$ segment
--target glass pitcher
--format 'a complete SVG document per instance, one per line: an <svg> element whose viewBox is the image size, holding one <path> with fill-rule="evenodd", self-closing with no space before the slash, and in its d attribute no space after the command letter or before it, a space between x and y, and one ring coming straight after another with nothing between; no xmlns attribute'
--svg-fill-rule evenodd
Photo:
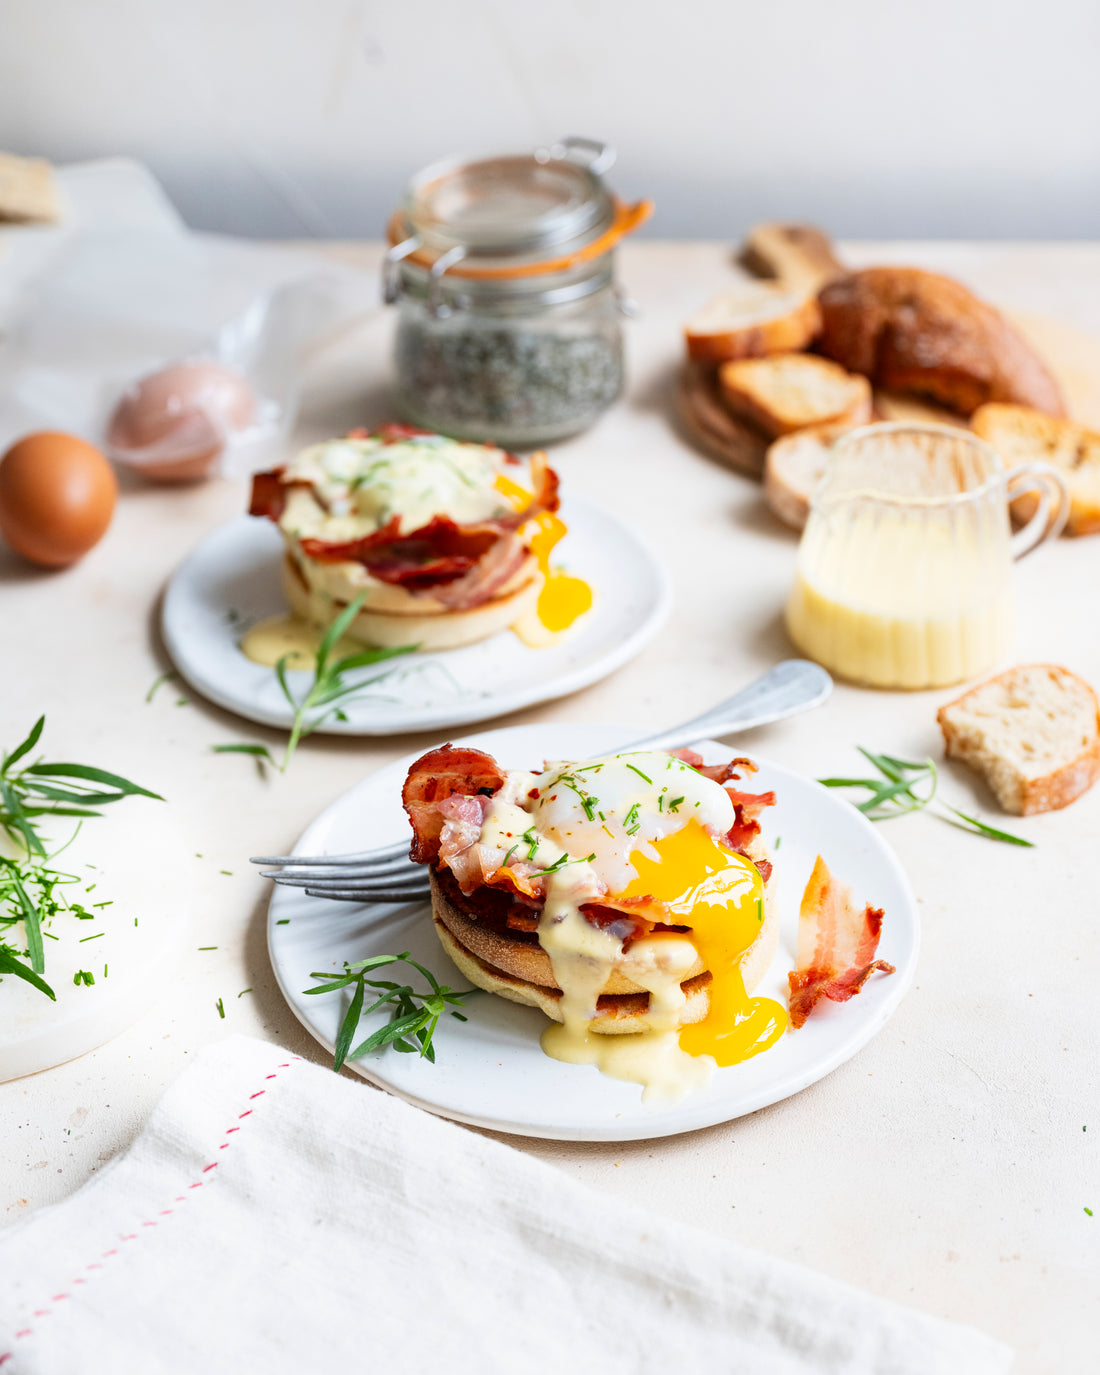
<svg viewBox="0 0 1100 1375"><path fill-rule="evenodd" d="M1051 465L1035 462L1007 471L997 451L968 431L939 424L891 423L863 427L841 438L831 452L799 546L796 580L787 608L788 633L802 651L838 675L858 683L885 688L920 689L954 684L991 670L1010 651L1014 630L1012 562L1061 530L1068 514L1069 496L1062 477ZM1034 514L1017 534L1011 532L1008 504L1030 493L1036 497Z"/></svg>

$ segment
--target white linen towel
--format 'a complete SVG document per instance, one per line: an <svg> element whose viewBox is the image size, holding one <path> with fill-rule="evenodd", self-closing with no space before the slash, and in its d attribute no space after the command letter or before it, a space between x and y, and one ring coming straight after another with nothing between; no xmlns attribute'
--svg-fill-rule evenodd
<svg viewBox="0 0 1100 1375"><path fill-rule="evenodd" d="M675 1375L695 1371L726 1375L1003 1375L1012 1353L975 1330L943 1322L600 1195L524 1154L249 1039L235 1037L205 1051L164 1097L133 1147L67 1201L34 1214L0 1236L0 1375L285 1375L341 1370L570 1375Z"/></svg>

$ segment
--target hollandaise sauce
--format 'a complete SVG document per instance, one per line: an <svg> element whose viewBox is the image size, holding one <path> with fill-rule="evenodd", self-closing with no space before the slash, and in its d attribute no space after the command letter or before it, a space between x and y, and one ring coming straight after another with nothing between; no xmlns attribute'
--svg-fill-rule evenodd
<svg viewBox="0 0 1100 1375"><path fill-rule="evenodd" d="M676 759L654 753L625 754L584 765L552 765L532 792L538 842L550 846L543 863L561 856L562 866L549 874L547 897L537 932L562 993L559 1008L562 1021L543 1032L543 1052L565 1062L594 1065L609 1076L642 1084L644 1100L669 1101L705 1084L716 1067L737 1064L773 1045L787 1027L787 1011L774 1000L749 996L741 963L762 935L766 918L764 887L755 864L713 839L708 827L720 830L732 823L732 805L724 789ZM687 932L657 932L630 942L586 919L580 907L593 896L590 884L599 875L613 899L651 898L667 905L666 925L687 926ZM644 989L649 996L626 1035L594 1029L600 994ZM588 860L569 860L564 845L573 855L590 846Z"/></svg>
<svg viewBox="0 0 1100 1375"><path fill-rule="evenodd" d="M992 669L1010 650L1014 630L1009 558L1003 532L992 522L935 521L918 512L880 510L872 504L852 510L843 525L819 517L807 527L800 550L798 571L787 609L787 624L792 639L802 651L843 678L881 688L919 689L954 684Z"/></svg>
<svg viewBox="0 0 1100 1375"><path fill-rule="evenodd" d="M293 614L287 613L263 619L246 631L240 642L240 649L251 661L263 666L273 668L282 660L286 658L286 668L293 670L312 670L315 666L316 656L326 629L310 624ZM360 653L363 648L361 644L345 636L337 642L330 656L333 662L349 655Z"/></svg>

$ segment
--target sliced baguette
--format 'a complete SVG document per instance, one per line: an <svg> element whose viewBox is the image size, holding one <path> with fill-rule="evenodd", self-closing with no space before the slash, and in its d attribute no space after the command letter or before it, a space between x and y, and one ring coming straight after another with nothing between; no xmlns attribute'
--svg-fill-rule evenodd
<svg viewBox="0 0 1100 1375"><path fill-rule="evenodd" d="M852 426L869 422L872 408L872 389L866 377L850 374L837 363L811 355L793 353L724 363L719 370L719 384L723 400L734 414L755 424L773 438L813 425L832 424Z"/></svg>
<svg viewBox="0 0 1100 1375"><path fill-rule="evenodd" d="M834 443L852 427L845 425L822 425L808 427L774 441L767 450L764 471L764 489L765 497L774 514L784 523L797 530L803 529L808 517L810 500L824 473L827 459Z"/></svg>
<svg viewBox="0 0 1100 1375"><path fill-rule="evenodd" d="M775 279L791 287L798 286L816 292L827 282L845 273L846 269L835 254L831 240L822 230L813 225L782 223L767 223L756 226L750 233L741 248L740 259L744 266L761 277Z"/></svg>
<svg viewBox="0 0 1100 1375"><path fill-rule="evenodd" d="M696 361L714 364L731 359L759 357L774 353L799 350L809 345L820 328L820 314L814 290L809 287L793 290L783 285L766 283L747 283L721 293L686 323L685 332L688 356Z"/></svg>
<svg viewBox="0 0 1100 1375"><path fill-rule="evenodd" d="M973 431L997 450L1008 466L1039 460L1050 463L1062 473L1069 489L1071 506L1065 533L1077 535L1100 532L1100 434L1071 421L1053 417L1025 406L989 403L974 411L970 421ZM1025 522L1034 514L1039 498L1033 493L1025 493L1012 503L1013 516Z"/></svg>
<svg viewBox="0 0 1100 1375"><path fill-rule="evenodd" d="M940 709L937 714L948 756L962 761L983 775L1004 811L1024 815L1063 808L1089 788L1100 774L1100 709L1095 692L1086 682L1064 668L1048 664L1016 666L985 682Z"/></svg>

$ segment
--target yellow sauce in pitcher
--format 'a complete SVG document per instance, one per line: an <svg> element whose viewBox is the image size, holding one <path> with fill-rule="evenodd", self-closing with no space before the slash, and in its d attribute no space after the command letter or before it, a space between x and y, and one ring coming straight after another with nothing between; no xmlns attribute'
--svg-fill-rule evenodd
<svg viewBox="0 0 1100 1375"><path fill-rule="evenodd" d="M793 642L807 655L848 680L884 688L920 689L955 684L993 668L1009 651L1014 631L1010 565L1006 553L999 558L995 532L977 525L961 528L879 509L859 512L841 530L808 530L787 610L787 626Z"/></svg>

